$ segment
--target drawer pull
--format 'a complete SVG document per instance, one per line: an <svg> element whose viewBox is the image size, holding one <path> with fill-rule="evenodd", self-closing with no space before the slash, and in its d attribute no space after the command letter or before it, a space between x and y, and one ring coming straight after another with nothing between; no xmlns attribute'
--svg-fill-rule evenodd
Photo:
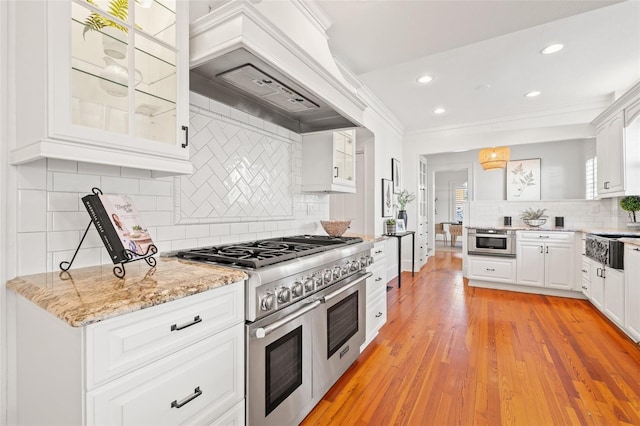
<svg viewBox="0 0 640 426"><path fill-rule="evenodd" d="M382 312L377 312L379 313L374 316L377 318L378 318L382 316Z"/></svg>
<svg viewBox="0 0 640 426"><path fill-rule="evenodd" d="M378 250L373 253L378 254L383 253L383 251L379 250Z"/></svg>
<svg viewBox="0 0 640 426"><path fill-rule="evenodd" d="M547 239L551 237L544 235L540 235L539 238L542 238Z"/></svg>
<svg viewBox="0 0 640 426"><path fill-rule="evenodd" d="M640 248L635 248L632 250L636 251L640 251Z"/></svg>
<svg viewBox="0 0 640 426"><path fill-rule="evenodd" d="M588 271L584 269L580 270L584 273L587 273Z"/></svg>
<svg viewBox="0 0 640 426"><path fill-rule="evenodd" d="M382 280L382 277L378 277L374 280L377 282Z"/></svg>
<svg viewBox="0 0 640 426"><path fill-rule="evenodd" d="M190 322L185 324L179 325L175 324L171 325L171 331L178 331L189 327L198 323L202 322L202 320L200 316L199 315L194 317L193 321Z"/></svg>
<svg viewBox="0 0 640 426"><path fill-rule="evenodd" d="M199 386L194 389L194 393L186 398L179 402L175 399L171 404L171 408L180 408L193 400L198 397L202 395L203 392L201 390Z"/></svg>
<svg viewBox="0 0 640 426"><path fill-rule="evenodd" d="M496 270L493 268L486 268L487 271L493 272Z"/></svg>

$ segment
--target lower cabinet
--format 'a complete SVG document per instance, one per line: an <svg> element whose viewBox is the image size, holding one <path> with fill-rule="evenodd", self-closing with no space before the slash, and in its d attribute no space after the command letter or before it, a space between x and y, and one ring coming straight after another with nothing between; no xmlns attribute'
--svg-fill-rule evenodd
<svg viewBox="0 0 640 426"><path fill-rule="evenodd" d="M485 256L468 256L468 266L467 270L469 279L509 283L514 283L516 280L516 259L512 258L505 258Z"/></svg>
<svg viewBox="0 0 640 426"><path fill-rule="evenodd" d="M71 327L20 296L16 296L17 383L17 424L119 425L244 424L244 284L239 282L233 284L78 328Z"/></svg>
<svg viewBox="0 0 640 426"><path fill-rule="evenodd" d="M619 326L622 327L624 323L625 299L625 281L623 272L606 266L593 260L590 260L589 299L593 305Z"/></svg>
<svg viewBox="0 0 640 426"><path fill-rule="evenodd" d="M365 342L361 347L361 351L364 350L375 337L380 329L386 322L387 317L386 278L385 268L386 260L384 251L385 241L375 243L371 251L373 262L369 269L373 275L367 279L366 288L366 331Z"/></svg>
<svg viewBox="0 0 640 426"><path fill-rule="evenodd" d="M585 256L582 257L581 280L581 291L588 299L590 295L590 272L591 266L590 259Z"/></svg>
<svg viewBox="0 0 640 426"><path fill-rule="evenodd" d="M574 290L574 234L565 232L540 232L518 231L517 236L517 272L518 284L543 287L564 290Z"/></svg>
<svg viewBox="0 0 640 426"><path fill-rule="evenodd" d="M640 342L640 247L635 245L625 244L624 264L625 266L625 311L625 329L628 335L636 342Z"/></svg>

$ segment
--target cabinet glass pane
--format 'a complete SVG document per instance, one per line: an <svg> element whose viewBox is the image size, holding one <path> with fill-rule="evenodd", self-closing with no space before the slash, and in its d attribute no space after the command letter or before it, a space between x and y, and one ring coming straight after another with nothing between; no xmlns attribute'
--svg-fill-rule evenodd
<svg viewBox="0 0 640 426"><path fill-rule="evenodd" d="M135 19L136 29L143 31L157 39L162 41L171 46L176 47L176 20L175 16L176 6L176 1L166 0L138 0L135 4Z"/></svg>
<svg viewBox="0 0 640 426"><path fill-rule="evenodd" d="M95 13L73 2L71 23L72 45L71 69L72 123L76 125L107 130L118 133L128 133L128 75L126 64L127 34L118 28L104 27L99 30L90 29L84 23Z"/></svg>
<svg viewBox="0 0 640 426"><path fill-rule="evenodd" d="M176 59L176 52L150 40L136 33L135 41L136 47L135 52L136 74L135 107L135 136L174 144L176 141L176 112L177 90Z"/></svg>

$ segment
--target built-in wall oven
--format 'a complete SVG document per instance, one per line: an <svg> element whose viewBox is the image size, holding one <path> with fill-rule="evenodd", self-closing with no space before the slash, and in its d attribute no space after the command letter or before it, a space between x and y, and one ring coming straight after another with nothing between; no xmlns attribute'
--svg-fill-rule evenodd
<svg viewBox="0 0 640 426"><path fill-rule="evenodd" d="M467 232L468 238L467 251L469 255L481 255L507 257L516 257L516 234L514 230L506 229L476 228L469 228Z"/></svg>

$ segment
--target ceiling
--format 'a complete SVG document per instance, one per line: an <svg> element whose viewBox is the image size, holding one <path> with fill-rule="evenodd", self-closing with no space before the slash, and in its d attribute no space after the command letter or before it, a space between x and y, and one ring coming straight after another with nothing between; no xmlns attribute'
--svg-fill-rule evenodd
<svg viewBox="0 0 640 426"><path fill-rule="evenodd" d="M393 113L403 123L406 132L452 128L462 125L492 123L544 113L584 108L590 105L605 105L640 79L640 0L615 1L513 0L432 1L318 0L319 4L333 22L328 31L330 49ZM543 55L539 52L550 43L562 43L566 48L552 55ZM435 79L425 86L416 82L416 78L425 73L432 75ZM543 93L535 98L526 98L523 94L537 89ZM435 107L444 107L446 112L440 115L433 114Z"/></svg>

